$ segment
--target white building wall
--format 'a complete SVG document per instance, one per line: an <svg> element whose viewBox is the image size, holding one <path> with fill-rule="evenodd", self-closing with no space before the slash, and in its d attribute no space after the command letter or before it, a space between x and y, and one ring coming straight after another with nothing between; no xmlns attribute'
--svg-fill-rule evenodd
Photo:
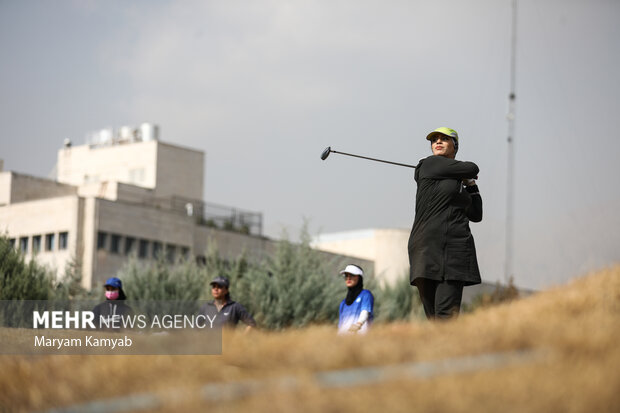
<svg viewBox="0 0 620 413"><path fill-rule="evenodd" d="M11 172L0 172L0 205L9 205L11 198L11 184L12 176Z"/></svg>
<svg viewBox="0 0 620 413"><path fill-rule="evenodd" d="M40 199L44 199L56 196L74 195L78 192L75 187L56 182L51 180L8 171L6 172L0 172L0 205Z"/></svg>
<svg viewBox="0 0 620 413"><path fill-rule="evenodd" d="M158 141L151 141L147 142L135 142L105 146L92 146L87 145L66 147L58 151L57 181L77 186L94 182L116 181L153 189L156 185L157 151Z"/></svg>
<svg viewBox="0 0 620 413"><path fill-rule="evenodd" d="M204 157L203 152L159 142L157 154L157 170L155 196L157 197L176 196L198 200L203 200Z"/></svg>
<svg viewBox="0 0 620 413"><path fill-rule="evenodd" d="M164 197L175 196L199 200L203 200L204 152L156 141L134 142L104 146L92 146L87 145L62 148L58 153L57 178L59 182L77 186L96 184L106 182L110 185L115 182L133 185L154 190L154 197Z"/></svg>
<svg viewBox="0 0 620 413"><path fill-rule="evenodd" d="M156 202L153 190L139 187L133 185L110 181L105 181L78 186L78 195L86 198L93 197L115 201L122 201L130 203L151 204L155 204ZM170 204L170 202L161 201L159 203Z"/></svg>
<svg viewBox="0 0 620 413"><path fill-rule="evenodd" d="M370 229L327 234L315 238L312 244L315 248L332 253L352 256L374 261L374 273L379 281L393 285L400 278L407 275L409 271L409 266L407 245L410 231L403 229Z"/></svg>
<svg viewBox="0 0 620 413"><path fill-rule="evenodd" d="M19 248L19 238L28 238L28 251L25 258L29 260L35 255L39 263L54 269L59 276L64 275L65 266L72 258L77 257L79 240L81 230L80 223L81 206L80 199L76 196L60 197L12 204L0 208L0 230L16 240L16 247ZM41 250L33 255L33 236L41 236ZM46 238L47 234L54 234L54 245L51 251L46 250ZM60 233L67 233L67 249L59 249Z"/></svg>
<svg viewBox="0 0 620 413"><path fill-rule="evenodd" d="M393 286L399 278L409 277L409 271L408 242L410 234L410 230L404 229L380 229L375 231L375 237L374 239L376 254L374 259L375 263L375 270L379 277Z"/></svg>
<svg viewBox="0 0 620 413"><path fill-rule="evenodd" d="M81 236L78 243L78 254L81 258L82 270L82 284L86 289L90 289L93 285L94 270L96 262L95 251L96 253L96 233L98 209L98 199L91 197L87 198L80 198L83 206L81 209L80 220L82 224L83 231L80 232Z"/></svg>

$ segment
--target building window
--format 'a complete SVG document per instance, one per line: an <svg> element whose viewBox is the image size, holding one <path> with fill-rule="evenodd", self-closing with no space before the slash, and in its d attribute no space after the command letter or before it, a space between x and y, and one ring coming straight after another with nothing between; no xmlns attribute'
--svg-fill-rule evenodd
<svg viewBox="0 0 620 413"><path fill-rule="evenodd" d="M15 248L15 242L16 242L15 238L10 238L9 241L10 246L13 248Z"/></svg>
<svg viewBox="0 0 620 413"><path fill-rule="evenodd" d="M32 239L32 247L33 253L37 253L41 251L41 235L34 235Z"/></svg>
<svg viewBox="0 0 620 413"><path fill-rule="evenodd" d="M176 248L174 245L168 244L167 244L165 248L166 258L170 263L174 263L175 257Z"/></svg>
<svg viewBox="0 0 620 413"><path fill-rule="evenodd" d="M97 249L100 250L104 250L106 249L107 239L108 234L104 232L99 231L97 235Z"/></svg>
<svg viewBox="0 0 620 413"><path fill-rule="evenodd" d="M28 252L28 248L29 238L27 237L20 237L19 240L19 250L24 253L26 253Z"/></svg>
<svg viewBox="0 0 620 413"><path fill-rule="evenodd" d="M68 232L63 232L59 233L59 239L58 248L59 250L63 250L68 248Z"/></svg>
<svg viewBox="0 0 620 413"><path fill-rule="evenodd" d="M162 244L159 242L155 241L153 242L152 251L152 257L154 258L158 258L160 254L162 249Z"/></svg>
<svg viewBox="0 0 620 413"><path fill-rule="evenodd" d="M134 250L135 242L135 238L130 237L126 237L125 240L124 251L125 255L130 255Z"/></svg>
<svg viewBox="0 0 620 413"><path fill-rule="evenodd" d="M111 238L110 252L115 253L120 253L120 248L121 236L117 234L113 234L112 233Z"/></svg>
<svg viewBox="0 0 620 413"><path fill-rule="evenodd" d="M46 234L45 239L45 251L52 251L54 250L55 242L55 234L53 233L49 233L51 234Z"/></svg>
<svg viewBox="0 0 620 413"><path fill-rule="evenodd" d="M149 241L148 240L140 239L139 243L139 247L138 254L139 258L147 258L148 256Z"/></svg>
<svg viewBox="0 0 620 413"><path fill-rule="evenodd" d="M189 254L190 250L189 247L181 247L181 255L183 259L188 260L189 258Z"/></svg>

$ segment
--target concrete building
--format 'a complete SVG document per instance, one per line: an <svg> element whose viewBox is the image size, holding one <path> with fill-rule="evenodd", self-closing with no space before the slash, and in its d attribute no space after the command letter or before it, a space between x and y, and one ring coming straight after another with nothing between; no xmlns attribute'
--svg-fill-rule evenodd
<svg viewBox="0 0 620 413"><path fill-rule="evenodd" d="M16 248L62 274L67 264L74 259L81 264L84 287L89 289L115 274L133 253L142 260L154 259L161 254L171 262L180 256L202 258L210 243L215 243L223 259L234 259L244 251L250 259L260 259L274 251L276 243L262 236L262 214L203 202L204 152L159 141L157 126L144 124L137 128L123 127L116 133L110 130L104 130L92 135L86 145L72 146L68 140L58 152L57 180L39 178L0 169L0 231L5 232ZM357 260L361 264L370 265L365 260Z"/></svg>

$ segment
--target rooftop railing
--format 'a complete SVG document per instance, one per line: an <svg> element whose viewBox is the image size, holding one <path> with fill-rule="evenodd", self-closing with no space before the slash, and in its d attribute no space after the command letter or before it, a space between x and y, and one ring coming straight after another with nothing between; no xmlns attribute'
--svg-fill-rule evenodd
<svg viewBox="0 0 620 413"><path fill-rule="evenodd" d="M263 226L263 220L262 213L251 211L229 206L207 202L178 197L173 197L168 199L171 209L180 213L193 217L199 225L247 234L249 235L262 236Z"/></svg>

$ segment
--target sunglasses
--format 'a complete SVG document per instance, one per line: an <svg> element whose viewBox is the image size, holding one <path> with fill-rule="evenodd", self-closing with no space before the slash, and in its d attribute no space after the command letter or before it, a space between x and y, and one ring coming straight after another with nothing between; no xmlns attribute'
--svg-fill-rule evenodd
<svg viewBox="0 0 620 413"><path fill-rule="evenodd" d="M344 274L344 278L346 279L358 277L357 275L349 274Z"/></svg>
<svg viewBox="0 0 620 413"><path fill-rule="evenodd" d="M436 135L438 136L434 136L431 140L431 143L434 143L440 140L444 142L447 142L451 140L453 138L443 135Z"/></svg>

